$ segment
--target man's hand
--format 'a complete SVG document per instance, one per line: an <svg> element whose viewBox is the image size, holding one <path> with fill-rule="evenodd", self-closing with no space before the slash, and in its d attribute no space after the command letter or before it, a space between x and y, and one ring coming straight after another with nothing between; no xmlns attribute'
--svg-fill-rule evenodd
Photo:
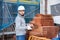
<svg viewBox="0 0 60 40"><path fill-rule="evenodd" d="M30 27L33 28L35 26L31 23L29 23Z"/></svg>

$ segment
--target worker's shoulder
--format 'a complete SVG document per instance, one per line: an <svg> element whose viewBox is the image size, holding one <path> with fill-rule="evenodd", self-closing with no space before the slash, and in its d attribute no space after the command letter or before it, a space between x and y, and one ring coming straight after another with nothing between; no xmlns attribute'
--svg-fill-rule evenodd
<svg viewBox="0 0 60 40"><path fill-rule="evenodd" d="M15 20L21 20L21 17L17 16Z"/></svg>

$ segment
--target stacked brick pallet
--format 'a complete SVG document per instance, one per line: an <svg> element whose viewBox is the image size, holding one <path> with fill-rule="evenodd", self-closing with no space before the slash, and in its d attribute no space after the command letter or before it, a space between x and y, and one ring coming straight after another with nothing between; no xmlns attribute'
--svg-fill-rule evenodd
<svg viewBox="0 0 60 40"><path fill-rule="evenodd" d="M35 24L33 25L42 26L54 26L54 22L52 16L51 15L47 15L37 14L34 18L31 23Z"/></svg>
<svg viewBox="0 0 60 40"><path fill-rule="evenodd" d="M58 33L58 28L54 26L42 26L38 28L31 31L30 34L31 35L33 35L43 37L52 38L56 37L56 36Z"/></svg>
<svg viewBox="0 0 60 40"><path fill-rule="evenodd" d="M59 28L55 26L54 27L54 22L52 16L51 15L47 15L37 14L33 20L31 21L32 25L33 23L35 28L31 31L30 32L29 34L32 35L43 37L52 38L56 37L56 36L58 33Z"/></svg>

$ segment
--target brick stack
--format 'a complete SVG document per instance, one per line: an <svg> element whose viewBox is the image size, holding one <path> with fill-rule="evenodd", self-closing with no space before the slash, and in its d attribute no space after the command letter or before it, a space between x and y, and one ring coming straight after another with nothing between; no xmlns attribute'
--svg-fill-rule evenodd
<svg viewBox="0 0 60 40"><path fill-rule="evenodd" d="M43 37L52 38L56 37L57 34L59 29L58 27L54 26L54 22L52 16L51 15L47 15L37 14L34 18L31 23L35 24L34 25L34 27L37 27L28 33L31 35L40 36L41 37L42 36Z"/></svg>
<svg viewBox="0 0 60 40"><path fill-rule="evenodd" d="M52 16L50 15L46 15L38 14L33 18L32 22L34 25L41 26L54 26L54 22Z"/></svg>
<svg viewBox="0 0 60 40"><path fill-rule="evenodd" d="M30 34L31 35L33 35L43 37L52 38L56 37L57 33L58 35L58 29L59 31L58 27L54 26L43 26L41 27L40 27L31 31Z"/></svg>

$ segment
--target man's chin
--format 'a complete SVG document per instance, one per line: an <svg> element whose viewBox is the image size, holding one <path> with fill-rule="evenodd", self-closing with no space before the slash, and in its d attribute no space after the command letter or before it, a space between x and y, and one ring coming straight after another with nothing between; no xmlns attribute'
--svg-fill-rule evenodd
<svg viewBox="0 0 60 40"><path fill-rule="evenodd" d="M23 16L25 15L20 15Z"/></svg>

